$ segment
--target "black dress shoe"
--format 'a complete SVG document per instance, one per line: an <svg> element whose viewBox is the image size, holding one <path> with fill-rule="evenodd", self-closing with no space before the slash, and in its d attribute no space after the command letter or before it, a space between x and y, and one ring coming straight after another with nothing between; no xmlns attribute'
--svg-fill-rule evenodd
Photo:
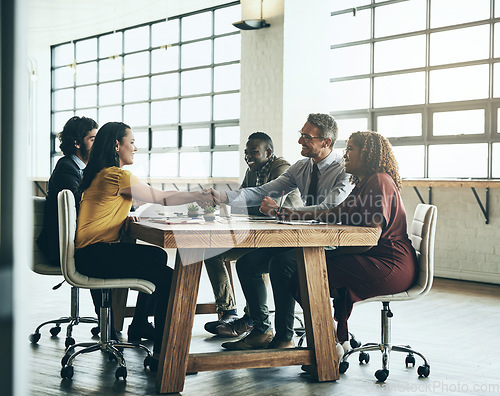
<svg viewBox="0 0 500 396"><path fill-rule="evenodd" d="M230 323L238 319L238 315L228 314L224 314L220 319L216 321L208 322L204 325L205 330L210 333L214 334L218 334L217 330L217 326L218 327L223 324Z"/></svg>
<svg viewBox="0 0 500 396"><path fill-rule="evenodd" d="M152 323L149 322L145 325L132 325L134 324L129 325L127 333L129 342L139 342L143 339L153 340L155 333L155 329Z"/></svg>

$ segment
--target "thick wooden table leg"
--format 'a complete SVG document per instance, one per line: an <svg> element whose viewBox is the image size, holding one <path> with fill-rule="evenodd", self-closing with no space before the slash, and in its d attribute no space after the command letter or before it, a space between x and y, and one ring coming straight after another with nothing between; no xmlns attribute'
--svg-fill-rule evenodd
<svg viewBox="0 0 500 396"><path fill-rule="evenodd" d="M314 362L312 366L312 372L319 382L339 379L338 364L336 353L335 331L333 322L331 309L324 247L309 247L297 250L297 259L302 305L306 329L307 345L314 350Z"/></svg>
<svg viewBox="0 0 500 396"><path fill-rule="evenodd" d="M189 350L198 292L204 252L204 249L178 249L169 300L161 354L157 376L156 385L159 393L176 393L183 390L189 354ZM194 264L183 265L181 259L185 262Z"/></svg>

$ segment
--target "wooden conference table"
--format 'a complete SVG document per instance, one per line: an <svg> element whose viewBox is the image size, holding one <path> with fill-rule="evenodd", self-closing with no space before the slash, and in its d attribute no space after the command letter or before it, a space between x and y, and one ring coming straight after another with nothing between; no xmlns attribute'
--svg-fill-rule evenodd
<svg viewBox="0 0 500 396"><path fill-rule="evenodd" d="M186 372L190 372L297 365L311 365L313 376L319 381L330 381L339 379L335 345L335 335L327 279L324 246L371 246L377 243L377 230L372 228L332 225L279 224L275 222L262 222L233 218L233 220L218 219L214 222L197 224L169 224L144 220L131 224L129 231L131 237L165 248L177 248L177 253L163 339L161 355L157 377L157 390L161 393L175 393L183 390ZM273 247L297 247L298 268L307 342L306 348L272 350L228 351L189 354L189 350L203 260L206 248L230 248L234 247L250 248Z"/></svg>

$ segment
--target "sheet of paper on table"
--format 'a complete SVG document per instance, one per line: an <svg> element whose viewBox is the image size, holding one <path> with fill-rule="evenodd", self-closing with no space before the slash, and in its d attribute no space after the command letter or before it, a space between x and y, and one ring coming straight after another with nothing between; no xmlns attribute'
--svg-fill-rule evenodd
<svg viewBox="0 0 500 396"><path fill-rule="evenodd" d="M233 215L229 218L227 218L228 221L237 222L276 222L276 217L259 216L239 215Z"/></svg>
<svg viewBox="0 0 500 396"><path fill-rule="evenodd" d="M205 223L204 219L201 217L196 218L180 217L148 217L143 219L146 221L155 223L164 224L200 224Z"/></svg>

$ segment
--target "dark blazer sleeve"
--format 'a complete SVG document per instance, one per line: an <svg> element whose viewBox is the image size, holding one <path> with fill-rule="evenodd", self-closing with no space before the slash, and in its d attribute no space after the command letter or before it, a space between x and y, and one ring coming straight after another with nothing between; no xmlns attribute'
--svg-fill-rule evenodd
<svg viewBox="0 0 500 396"><path fill-rule="evenodd" d="M51 177L52 183L49 183L49 193L52 197L55 193L55 198L57 202L57 194L64 189L68 189L72 191L75 196L75 202L78 210L79 207L81 195L77 192L79 184L81 180L80 172L78 166L71 160L67 161L64 161L58 169L54 171L53 175Z"/></svg>
<svg viewBox="0 0 500 396"><path fill-rule="evenodd" d="M275 160L276 166L271 166L269 177L267 181L270 181L275 179L285 172L290 166L288 162L284 160L280 161L280 158L279 158Z"/></svg>
<svg viewBox="0 0 500 396"><path fill-rule="evenodd" d="M81 178L79 169L75 162L69 157L63 157L58 162L49 180L48 189L44 214L44 222L42 230L37 240L37 246L46 256L52 265L59 266L59 246L58 223L57 197L58 193L64 189L69 189L74 193L76 205L78 211L80 200L80 194L76 192Z"/></svg>

